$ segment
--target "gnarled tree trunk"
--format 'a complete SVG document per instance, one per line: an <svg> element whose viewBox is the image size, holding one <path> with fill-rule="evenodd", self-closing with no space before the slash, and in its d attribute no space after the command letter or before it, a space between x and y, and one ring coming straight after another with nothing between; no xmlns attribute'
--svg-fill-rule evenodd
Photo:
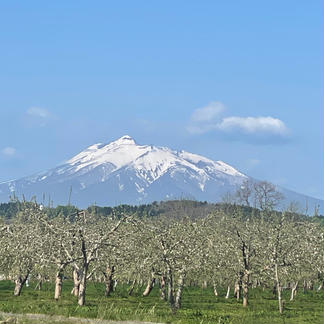
<svg viewBox="0 0 324 324"><path fill-rule="evenodd" d="M169 267L168 272L168 301L171 307L174 307L174 302L173 285L173 277L171 269Z"/></svg>
<svg viewBox="0 0 324 324"><path fill-rule="evenodd" d="M166 283L165 281L166 279L164 275L162 275L160 281L160 289L161 293L160 297L162 300L166 300Z"/></svg>
<svg viewBox="0 0 324 324"><path fill-rule="evenodd" d="M241 286L240 281L238 281L235 283L234 292L234 298L235 296L238 301L240 299L241 291Z"/></svg>
<svg viewBox="0 0 324 324"><path fill-rule="evenodd" d="M176 296L175 301L175 308L178 309L181 307L181 298L184 285L185 274L181 272L178 280L178 284Z"/></svg>
<svg viewBox="0 0 324 324"><path fill-rule="evenodd" d="M63 276L62 269L59 269L56 275L55 284L55 288L54 299L57 300L58 300L61 295L62 287L62 282Z"/></svg>
<svg viewBox="0 0 324 324"><path fill-rule="evenodd" d="M84 264L80 275L80 281L78 299L78 304L82 307L85 303L86 287L87 279L88 268L88 264Z"/></svg>
<svg viewBox="0 0 324 324"><path fill-rule="evenodd" d="M295 296L297 292L298 285L298 281L292 286L291 290L291 294L290 301L293 301Z"/></svg>
<svg viewBox="0 0 324 324"><path fill-rule="evenodd" d="M22 288L24 285L28 277L30 272L28 271L26 275L24 276L19 275L15 281L14 297L15 296L19 296L21 293Z"/></svg>
<svg viewBox="0 0 324 324"><path fill-rule="evenodd" d="M73 270L73 283L74 285L72 290L71 293L72 294L76 297L78 297L79 293L80 279L80 277L79 270L75 268Z"/></svg>
<svg viewBox="0 0 324 324"><path fill-rule="evenodd" d="M230 294L230 286L227 287L227 292L225 298L228 299Z"/></svg>
<svg viewBox="0 0 324 324"><path fill-rule="evenodd" d="M105 274L104 272L105 280L105 296L108 297L113 290L114 286L113 276L114 274L115 268L113 265L111 268L107 267L106 272Z"/></svg>
<svg viewBox="0 0 324 324"><path fill-rule="evenodd" d="M155 274L153 271L151 274L151 278L149 279L145 290L142 295L144 296L142 297L145 297L149 295L152 290L154 286L155 280Z"/></svg>
<svg viewBox="0 0 324 324"><path fill-rule="evenodd" d="M214 281L213 287L213 291L215 296L218 296L217 286L215 282Z"/></svg>
<svg viewBox="0 0 324 324"><path fill-rule="evenodd" d="M245 271L242 278L243 297L243 307L247 307L248 305L248 300L249 282L249 275L248 271Z"/></svg>

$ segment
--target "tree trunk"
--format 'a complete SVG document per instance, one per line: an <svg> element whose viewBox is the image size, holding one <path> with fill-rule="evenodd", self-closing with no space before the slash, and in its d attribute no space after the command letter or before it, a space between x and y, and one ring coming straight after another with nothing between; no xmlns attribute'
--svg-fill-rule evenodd
<svg viewBox="0 0 324 324"><path fill-rule="evenodd" d="M57 273L56 275L55 286L55 290L54 299L57 300L58 300L61 295L62 287L62 278L63 276L61 268Z"/></svg>
<svg viewBox="0 0 324 324"><path fill-rule="evenodd" d="M324 287L324 283L323 285L324 281L323 283L322 281L317 290L318 291L319 291L323 289Z"/></svg>
<svg viewBox="0 0 324 324"><path fill-rule="evenodd" d="M166 279L164 275L162 275L160 281L160 289L161 293L160 297L162 300L166 300L166 287L165 283L166 283L165 281Z"/></svg>
<svg viewBox="0 0 324 324"><path fill-rule="evenodd" d="M225 298L228 299L230 294L230 286L227 287L227 292Z"/></svg>
<svg viewBox="0 0 324 324"><path fill-rule="evenodd" d="M213 291L215 296L218 296L217 287L215 282L213 285Z"/></svg>
<svg viewBox="0 0 324 324"><path fill-rule="evenodd" d="M38 288L39 291L42 290L43 281L41 280L40 280L35 287L34 291L35 290L37 290Z"/></svg>
<svg viewBox="0 0 324 324"><path fill-rule="evenodd" d="M106 270L105 277L105 297L108 297L113 290L114 286L113 277L115 269L115 268L113 265L110 269L109 266Z"/></svg>
<svg viewBox="0 0 324 324"><path fill-rule="evenodd" d="M129 290L128 294L130 297L133 293L134 288L135 286L136 280L133 280L132 284Z"/></svg>
<svg viewBox="0 0 324 324"><path fill-rule="evenodd" d="M237 291L238 287L237 286L237 281L234 285L234 289L233 296L236 297L237 295Z"/></svg>
<svg viewBox="0 0 324 324"><path fill-rule="evenodd" d="M15 296L20 296L22 288L26 281L29 275L29 270L26 275L23 278L20 274L15 281L14 297Z"/></svg>
<svg viewBox="0 0 324 324"><path fill-rule="evenodd" d="M281 315L283 311L282 295L281 297L281 294L282 288L279 282L278 283L277 289L278 295L278 299L279 311Z"/></svg>
<svg viewBox="0 0 324 324"><path fill-rule="evenodd" d="M249 274L246 270L245 273L243 275L242 279L243 297L243 307L247 307L248 305L248 300L249 282Z"/></svg>
<svg viewBox="0 0 324 324"><path fill-rule="evenodd" d="M175 307L176 309L180 309L181 305L181 298L184 285L185 274L183 273L181 273L178 282L178 286L175 301Z"/></svg>
<svg viewBox="0 0 324 324"><path fill-rule="evenodd" d="M39 281L38 282L35 287L34 290L38 290L36 289L41 290L42 289L43 279L41 276L38 276Z"/></svg>
<svg viewBox="0 0 324 324"><path fill-rule="evenodd" d="M174 305L174 301L173 288L173 278L172 274L171 269L168 269L168 302L169 302L171 307L175 306Z"/></svg>
<svg viewBox="0 0 324 324"><path fill-rule="evenodd" d="M78 297L79 293L80 279L80 277L79 270L75 268L73 270L73 280L74 286L71 292L71 294L72 294L76 297Z"/></svg>
<svg viewBox="0 0 324 324"><path fill-rule="evenodd" d="M234 293L234 298L235 296L238 301L240 298L241 286L239 281L235 284Z"/></svg>
<svg viewBox="0 0 324 324"><path fill-rule="evenodd" d="M282 299L281 294L282 288L281 290L281 285L279 279L278 266L276 262L275 267L275 278L277 286L277 295L278 297L279 311L281 315L283 311Z"/></svg>
<svg viewBox="0 0 324 324"><path fill-rule="evenodd" d="M82 306L85 304L86 286L87 276L88 268L88 264L84 264L83 268L80 275L80 281L78 299L78 303L81 307Z"/></svg>
<svg viewBox="0 0 324 324"><path fill-rule="evenodd" d="M273 295L276 296L277 294L277 286L276 281L274 281L272 291Z"/></svg>
<svg viewBox="0 0 324 324"><path fill-rule="evenodd" d="M23 285L22 281L23 281L21 277L19 276L15 281L14 297L15 296L19 296L21 292Z"/></svg>
<svg viewBox="0 0 324 324"><path fill-rule="evenodd" d="M296 296L298 285L298 281L292 286L291 291L291 296L290 301L293 301L295 294Z"/></svg>
<svg viewBox="0 0 324 324"><path fill-rule="evenodd" d="M149 295L152 290L154 286L155 281L154 272L152 272L151 277L148 281L146 288L142 295L144 296L142 297L145 297Z"/></svg>

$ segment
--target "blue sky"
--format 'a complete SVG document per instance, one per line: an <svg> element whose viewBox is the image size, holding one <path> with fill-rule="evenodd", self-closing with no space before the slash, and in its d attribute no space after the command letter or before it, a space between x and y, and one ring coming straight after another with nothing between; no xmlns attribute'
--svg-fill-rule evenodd
<svg viewBox="0 0 324 324"><path fill-rule="evenodd" d="M174 149L183 149L225 162L250 175L314 197L323 198L323 178L324 136L323 131L324 1L90 1L10 1L0 3L1 50L0 55L0 181L17 178L55 166L93 143L111 141L125 134L131 135L138 143L168 146Z"/></svg>

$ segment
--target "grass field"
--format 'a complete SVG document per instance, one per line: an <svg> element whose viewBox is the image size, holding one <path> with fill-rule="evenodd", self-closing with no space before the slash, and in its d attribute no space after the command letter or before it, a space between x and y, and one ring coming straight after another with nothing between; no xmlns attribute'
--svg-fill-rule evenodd
<svg viewBox="0 0 324 324"><path fill-rule="evenodd" d="M176 314L172 314L167 303L160 300L158 288L154 288L150 296L145 298L141 296L143 288L137 287L132 297L128 297L128 286L118 285L116 291L109 297L104 297L104 284L89 282L87 290L87 299L86 306L81 307L77 306L76 300L70 293L72 286L72 282L64 282L62 297L57 303L53 298L53 284L45 283L41 291L35 290L33 282L28 288L24 287L21 296L13 297L14 284L9 281L0 281L0 311L8 313L32 313L37 314L60 315L67 317L78 317L121 321L132 320L164 323L191 324L244 324L270 324L283 323L287 324L298 323L324 323L324 309L323 292L309 291L305 293L299 291L294 301L289 301L289 291L284 291L283 296L285 303L284 314L280 315L277 309L277 301L270 291L263 291L259 289L251 289L250 298L250 305L245 310L235 298L224 299L225 292L220 289L218 298L214 296L211 288L204 289L191 287L184 289L182 307ZM19 320L19 323L32 323L27 320L23 321ZM40 321L36 323L46 323Z"/></svg>

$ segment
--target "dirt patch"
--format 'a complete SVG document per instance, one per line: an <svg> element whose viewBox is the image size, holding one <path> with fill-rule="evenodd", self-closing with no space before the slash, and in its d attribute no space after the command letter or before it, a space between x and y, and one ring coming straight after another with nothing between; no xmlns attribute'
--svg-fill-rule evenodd
<svg viewBox="0 0 324 324"><path fill-rule="evenodd" d="M8 313L0 312L1 319L0 324L48 324L52 323L67 324L163 324L165 323L160 323L132 321L115 321L96 319L79 318L75 317L69 317L59 316L53 315L53 316L41 314L20 314Z"/></svg>

